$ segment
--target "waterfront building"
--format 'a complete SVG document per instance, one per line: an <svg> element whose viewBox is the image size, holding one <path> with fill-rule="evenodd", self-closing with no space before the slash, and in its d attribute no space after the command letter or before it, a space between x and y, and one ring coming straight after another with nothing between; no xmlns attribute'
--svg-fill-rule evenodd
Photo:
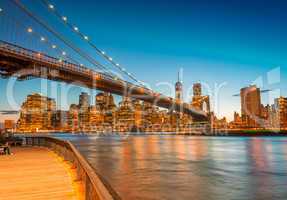
<svg viewBox="0 0 287 200"><path fill-rule="evenodd" d="M95 104L99 109L103 111L108 110L112 110L116 108L116 105L113 97L111 93L104 92L102 93L98 93L96 96L96 100Z"/></svg>
<svg viewBox="0 0 287 200"><path fill-rule="evenodd" d="M247 126L251 127L255 127L257 126L257 122L261 117L261 101L260 88L258 88L254 85L251 85L251 86L243 88L240 91L241 103L241 107L242 121L247 124Z"/></svg>
<svg viewBox="0 0 287 200"><path fill-rule="evenodd" d="M220 130L226 130L228 128L228 124L226 118L224 117L220 119L216 118L218 117L213 116L212 119L211 126L212 124L212 129L218 130L222 129Z"/></svg>
<svg viewBox="0 0 287 200"><path fill-rule="evenodd" d="M271 114L272 109L270 105L268 103L265 107L262 103L261 108L261 127L268 128L272 128L272 126L270 122L270 119L272 115L272 112Z"/></svg>
<svg viewBox="0 0 287 200"><path fill-rule="evenodd" d="M234 113L234 122L239 123L241 123L241 118L239 113L235 112Z"/></svg>
<svg viewBox="0 0 287 200"><path fill-rule="evenodd" d="M240 93L241 99L241 118L238 113L234 113L234 119L229 125L230 128L242 128L246 129L251 128L265 128L272 129L287 128L287 98L283 97L276 98L273 105L268 104L265 106L261 104L261 100L260 89L254 85L250 85L252 86L246 87L241 89Z"/></svg>
<svg viewBox="0 0 287 200"><path fill-rule="evenodd" d="M233 129L238 129L243 127L243 125L241 117L239 113L238 112L234 112L233 117L233 121L232 121L228 124L228 128Z"/></svg>
<svg viewBox="0 0 287 200"><path fill-rule="evenodd" d="M79 97L79 108L82 109L88 109L90 105L90 95L86 94L88 93L82 92Z"/></svg>
<svg viewBox="0 0 287 200"><path fill-rule="evenodd" d="M287 98L285 97L280 97L275 99L275 107L277 115L277 117L280 129L281 128L287 128Z"/></svg>
<svg viewBox="0 0 287 200"><path fill-rule="evenodd" d="M104 118L104 122L106 126L113 127L115 120L116 105L114 99L114 98L111 93L109 93L103 92L105 93L100 93L96 95L96 100L95 104L97 108L100 112L102 112Z"/></svg>
<svg viewBox="0 0 287 200"><path fill-rule="evenodd" d="M151 120L152 122L152 117L154 110L153 105L151 103L147 102L143 102L143 126L145 130L150 128L152 125Z"/></svg>
<svg viewBox="0 0 287 200"><path fill-rule="evenodd" d="M13 120L4 120L4 128L7 132L9 130L10 131L15 129L15 121Z"/></svg>
<svg viewBox="0 0 287 200"><path fill-rule="evenodd" d="M89 128L89 115L90 99L90 95L89 95L86 93L82 92L80 96L79 97L79 125L81 130L88 130Z"/></svg>
<svg viewBox="0 0 287 200"><path fill-rule="evenodd" d="M135 126L140 130L142 129L143 121L143 106L141 101L139 100L133 100L132 104L133 102L133 104L135 115Z"/></svg>
<svg viewBox="0 0 287 200"><path fill-rule="evenodd" d="M30 132L36 132L40 130L51 130L53 127L52 121L54 117L56 106L55 100L44 96L42 96L39 94L33 94L27 96L26 101L22 104L20 112L20 117L18 121L18 125L17 126L19 131Z"/></svg>
<svg viewBox="0 0 287 200"><path fill-rule="evenodd" d="M115 117L116 120L115 124L115 128L117 131L124 132L131 131L135 126L135 114L134 109L132 104L132 100L128 97L124 96L122 101L119 103L119 107L116 112Z"/></svg>
<svg viewBox="0 0 287 200"><path fill-rule="evenodd" d="M179 128L181 124L181 120L182 116L181 114L175 111L170 111L172 112L169 112L170 123L172 131L176 132L179 131Z"/></svg>
<svg viewBox="0 0 287 200"><path fill-rule="evenodd" d="M170 119L168 115L168 112L165 110L160 110L158 114L161 127L161 132L169 132L170 130Z"/></svg>
<svg viewBox="0 0 287 200"><path fill-rule="evenodd" d="M268 119L269 117L270 106L268 103L265 107L262 103L261 106L260 110L261 114L261 118L264 119Z"/></svg>
<svg viewBox="0 0 287 200"><path fill-rule="evenodd" d="M182 124L184 125L188 125L192 123L193 121L191 116L186 114L183 114L182 119Z"/></svg>
<svg viewBox="0 0 287 200"><path fill-rule="evenodd" d="M143 129L146 131L151 132L155 130L153 129L158 129L159 126L161 126L162 121L160 117L159 110L157 107L148 102L144 102L143 105Z"/></svg>
<svg viewBox="0 0 287 200"><path fill-rule="evenodd" d="M79 109L77 105L76 104L72 104L70 107L69 112L69 122L68 120L69 129L72 131L78 131L79 129Z"/></svg>
<svg viewBox="0 0 287 200"><path fill-rule="evenodd" d="M69 111L67 111L57 110L55 114L54 116L53 114L52 125L53 129L55 130L62 131L68 131L69 129Z"/></svg>
<svg viewBox="0 0 287 200"><path fill-rule="evenodd" d="M277 129L281 128L280 127L280 122L279 117L276 106L274 105L276 104L274 104L270 106L269 115L268 121L270 128Z"/></svg>
<svg viewBox="0 0 287 200"><path fill-rule="evenodd" d="M104 118L104 114L103 114L98 106L91 106L89 110L89 120L90 130L93 131L102 131L103 129Z"/></svg>

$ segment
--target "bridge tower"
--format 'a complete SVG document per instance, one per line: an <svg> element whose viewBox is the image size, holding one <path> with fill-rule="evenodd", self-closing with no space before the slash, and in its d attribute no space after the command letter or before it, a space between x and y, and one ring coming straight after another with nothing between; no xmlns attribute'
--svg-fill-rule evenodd
<svg viewBox="0 0 287 200"><path fill-rule="evenodd" d="M204 111L208 113L210 113L210 99L208 95L202 95L202 87L201 83L195 83L193 86L193 96L191 104L191 107L196 108L200 110Z"/></svg>

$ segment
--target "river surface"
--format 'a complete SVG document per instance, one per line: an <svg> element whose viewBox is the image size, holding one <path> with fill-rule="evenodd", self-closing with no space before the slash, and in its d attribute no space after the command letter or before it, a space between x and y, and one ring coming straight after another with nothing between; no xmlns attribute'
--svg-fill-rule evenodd
<svg viewBox="0 0 287 200"><path fill-rule="evenodd" d="M143 136L136 136L123 137L115 136L104 136L100 137L94 136L57 136L63 139L68 139L72 141L80 151L88 160L99 174L106 180L123 199L133 200L137 199L204 200L287 200L287 137L204 137L182 136Z"/></svg>

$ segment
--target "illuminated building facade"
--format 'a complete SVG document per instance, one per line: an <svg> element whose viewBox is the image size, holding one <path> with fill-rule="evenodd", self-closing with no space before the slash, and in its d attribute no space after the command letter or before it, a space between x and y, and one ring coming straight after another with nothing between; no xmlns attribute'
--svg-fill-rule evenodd
<svg viewBox="0 0 287 200"><path fill-rule="evenodd" d="M79 118L79 108L76 104L72 104L70 107L69 112L68 110L69 114L68 124L69 126L69 130L73 132L76 131L78 131L80 127L79 124L80 123Z"/></svg>
<svg viewBox="0 0 287 200"><path fill-rule="evenodd" d="M103 114L98 106L91 106L89 110L89 120L90 130L93 131L99 131L103 130L104 119L104 115Z"/></svg>
<svg viewBox="0 0 287 200"><path fill-rule="evenodd" d="M260 89L255 86L256 85L251 85L251 86L243 88L240 91L241 103L241 107L242 121L248 125L246 126L255 127L256 125L256 119L262 118L261 117L261 100Z"/></svg>
<svg viewBox="0 0 287 200"><path fill-rule="evenodd" d="M97 108L101 113L103 115L103 119L104 119L103 123L108 126L113 126L115 122L115 114L117 107L115 103L114 98L112 95L113 94L108 93L104 92L106 93L100 93L96 95L96 101L95 103Z"/></svg>
<svg viewBox="0 0 287 200"><path fill-rule="evenodd" d="M133 106L132 101L129 97L123 97L123 98L122 102L119 103L119 107L116 112L115 117L116 120L115 127L116 130L122 132L131 131L135 126L136 125L135 120L135 111Z"/></svg>
<svg viewBox="0 0 287 200"><path fill-rule="evenodd" d="M278 124L279 122L279 127L282 128L287 128L287 98L285 97L280 97L275 99L275 106L277 118Z"/></svg>
<svg viewBox="0 0 287 200"><path fill-rule="evenodd" d="M175 97L176 101L178 101L182 102L183 100L183 85L181 81L180 82L179 72L178 74L178 80L175 85Z"/></svg>
<svg viewBox="0 0 287 200"><path fill-rule="evenodd" d="M15 129L15 121L13 120L5 120L4 123L4 129L7 130L11 130Z"/></svg>
<svg viewBox="0 0 287 200"><path fill-rule="evenodd" d="M150 103L128 98L125 95L117 108L112 94L103 92L97 94L95 98L95 105L91 105L90 100L90 94L82 92L79 97L79 103L71 105L68 111L55 110L56 106L55 101L47 97L43 97L37 94L29 95L23 104L17 129L29 132L34 132L38 130L54 131L81 132L127 132L131 131L154 132L185 132L193 123L192 117L190 116L173 110L169 111L161 109ZM183 95L182 84L179 80L175 84L176 101L182 101ZM195 98L204 98L201 94L201 85L195 85L194 90Z"/></svg>
<svg viewBox="0 0 287 200"><path fill-rule="evenodd" d="M42 96L39 94L32 94L27 97L26 101L22 104L20 113L20 117L18 123L18 130L20 131L37 132L41 130L49 130L53 129L53 121L56 109L55 110L56 106L55 100L52 99L44 96Z"/></svg>
<svg viewBox="0 0 287 200"><path fill-rule="evenodd" d="M69 125L69 112L67 111L57 110L55 114L53 115L52 124L53 129L61 131L66 131L70 130Z"/></svg>
<svg viewBox="0 0 287 200"><path fill-rule="evenodd" d="M89 115L90 99L90 95L87 95L89 94L83 92L83 93L80 94L79 99L79 119L80 129L83 130L88 130L90 125L89 120Z"/></svg>

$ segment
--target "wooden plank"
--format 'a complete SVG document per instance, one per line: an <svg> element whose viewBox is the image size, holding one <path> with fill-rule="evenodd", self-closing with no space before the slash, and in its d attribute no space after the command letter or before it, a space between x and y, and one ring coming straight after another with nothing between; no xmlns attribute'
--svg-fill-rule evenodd
<svg viewBox="0 0 287 200"><path fill-rule="evenodd" d="M0 200L20 200L30 199L28 200L41 199L43 200L48 199L54 200L61 199L69 199L74 200L83 198L81 183L76 181L76 177L75 170L71 169L71 165L67 163L61 158L51 151L45 148L35 147L24 147L22 148L16 148L12 149L13 155L7 156L0 156Z"/></svg>

